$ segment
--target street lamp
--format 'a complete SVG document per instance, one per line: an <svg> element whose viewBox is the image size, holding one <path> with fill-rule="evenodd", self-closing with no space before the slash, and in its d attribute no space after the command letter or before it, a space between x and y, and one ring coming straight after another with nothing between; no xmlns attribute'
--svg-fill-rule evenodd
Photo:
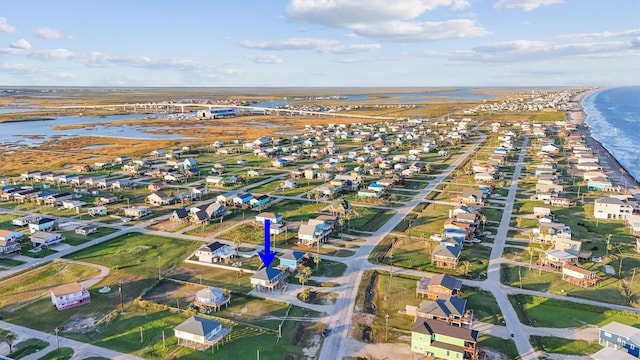
<svg viewBox="0 0 640 360"><path fill-rule="evenodd" d="M55 331L56 339L56 344L58 351L59 349L59 338L58 334L59 332L59 328L57 327L53 330Z"/></svg>

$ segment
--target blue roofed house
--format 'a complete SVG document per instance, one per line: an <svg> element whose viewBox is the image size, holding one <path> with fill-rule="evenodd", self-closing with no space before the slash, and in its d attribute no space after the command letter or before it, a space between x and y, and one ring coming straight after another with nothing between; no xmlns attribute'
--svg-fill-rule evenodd
<svg viewBox="0 0 640 360"><path fill-rule="evenodd" d="M197 162L194 158L190 157L188 158L186 158L182 163L184 169L189 169L194 168L198 166Z"/></svg>
<svg viewBox="0 0 640 360"><path fill-rule="evenodd" d="M243 193L238 195L233 198L233 204L237 206L248 206L250 202L253 198L253 195L249 193Z"/></svg>
<svg viewBox="0 0 640 360"><path fill-rule="evenodd" d="M271 199L268 195L264 194L250 200L249 202L251 207L257 209L262 209L266 208L271 200Z"/></svg>
<svg viewBox="0 0 640 360"><path fill-rule="evenodd" d="M305 259L308 259L309 257L308 253L300 251L287 251L283 256L279 258L280 262L280 267L285 268L290 271L294 271L297 269L297 265L305 261Z"/></svg>
<svg viewBox="0 0 640 360"><path fill-rule="evenodd" d="M203 350L215 344L219 341L231 331L231 328L223 327L221 322L197 316L192 316L174 328L174 335L178 340L178 344L182 346L189 347L199 350Z"/></svg>
<svg viewBox="0 0 640 360"><path fill-rule="evenodd" d="M252 288L260 291L273 290L278 288L286 283L287 279L287 275L285 271L275 268L266 267L268 268L263 268L251 276L250 280Z"/></svg>

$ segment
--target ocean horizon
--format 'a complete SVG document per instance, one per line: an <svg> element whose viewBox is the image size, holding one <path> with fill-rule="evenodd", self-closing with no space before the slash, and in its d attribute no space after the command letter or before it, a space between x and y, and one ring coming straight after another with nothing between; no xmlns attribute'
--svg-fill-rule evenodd
<svg viewBox="0 0 640 360"><path fill-rule="evenodd" d="M582 106L587 116L584 122L590 126L591 136L602 144L618 161L636 180L640 180L640 134L640 86L628 86L624 87L607 88L590 93L582 101Z"/></svg>

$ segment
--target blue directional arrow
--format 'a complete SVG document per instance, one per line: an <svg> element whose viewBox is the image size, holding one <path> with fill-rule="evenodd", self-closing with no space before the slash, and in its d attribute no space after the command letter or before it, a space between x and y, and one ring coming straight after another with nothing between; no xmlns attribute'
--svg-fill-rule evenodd
<svg viewBox="0 0 640 360"><path fill-rule="evenodd" d="M270 251L270 220L265 218L264 223L264 251L258 253L265 267L269 267L273 260L276 254Z"/></svg>

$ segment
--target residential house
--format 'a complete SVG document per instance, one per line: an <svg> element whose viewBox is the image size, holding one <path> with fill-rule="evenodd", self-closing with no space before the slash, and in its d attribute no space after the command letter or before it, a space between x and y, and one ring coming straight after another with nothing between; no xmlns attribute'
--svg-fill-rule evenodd
<svg viewBox="0 0 640 360"><path fill-rule="evenodd" d="M233 204L236 206L246 207L249 206L250 202L253 198L253 195L249 193L241 193L243 194L239 194L233 198Z"/></svg>
<svg viewBox="0 0 640 360"><path fill-rule="evenodd" d="M20 232L13 231L7 230L0 230L0 241L6 241L19 242L24 238L24 234Z"/></svg>
<svg viewBox="0 0 640 360"><path fill-rule="evenodd" d="M51 301L58 310L64 310L73 307L85 304L90 302L90 294L79 282L74 282L55 287L50 290Z"/></svg>
<svg viewBox="0 0 640 360"><path fill-rule="evenodd" d="M154 206L162 206L170 204L174 199L173 197L168 195L162 191L157 191L145 197L145 202Z"/></svg>
<svg viewBox="0 0 640 360"><path fill-rule="evenodd" d="M260 291L264 291L268 290L272 291L281 287L281 286L286 284L287 278L287 273L284 271L276 268L266 267L258 271L253 275L251 276L250 280L252 288Z"/></svg>
<svg viewBox="0 0 640 360"><path fill-rule="evenodd" d="M615 322L611 322L599 328L599 344L606 347L612 347L640 359L640 329Z"/></svg>
<svg viewBox="0 0 640 360"><path fill-rule="evenodd" d="M44 200L44 204L52 207L59 206L61 205L63 201L72 199L73 198L72 194L67 192L62 192L64 193L58 193L47 196Z"/></svg>
<svg viewBox="0 0 640 360"><path fill-rule="evenodd" d="M279 258L280 262L280 268L284 268L289 271L296 271L298 264L303 263L309 259L309 254L305 252L299 251L287 251L284 255Z"/></svg>
<svg viewBox="0 0 640 360"><path fill-rule="evenodd" d="M199 225L212 220L219 219L226 214L226 207L223 203L213 202L215 203L206 204L195 207L190 208L190 222L193 224Z"/></svg>
<svg viewBox="0 0 640 360"><path fill-rule="evenodd" d="M283 189L294 189L298 187L298 185L296 181L292 179L287 179L280 184L280 188Z"/></svg>
<svg viewBox="0 0 640 360"><path fill-rule="evenodd" d="M437 274L429 278L423 278L417 281L416 295L422 295L423 299L426 293L428 300L434 300L440 298L446 298L458 296L461 290L462 285L462 281L446 274Z"/></svg>
<svg viewBox="0 0 640 360"><path fill-rule="evenodd" d="M445 297L434 300L423 300L419 306L406 305L406 314L418 317L443 321L450 325L462 326L471 328L473 320L473 310L466 310L466 300L458 297Z"/></svg>
<svg viewBox="0 0 640 360"><path fill-rule="evenodd" d="M475 360L481 358L477 347L478 331L460 327L448 325L447 323L433 319L418 317L416 320L412 329L411 348L412 354L417 354L424 355L431 359L464 359Z"/></svg>
<svg viewBox="0 0 640 360"><path fill-rule="evenodd" d="M98 227L94 225L82 225L75 229L76 234L85 236L89 235L98 231Z"/></svg>
<svg viewBox="0 0 640 360"><path fill-rule="evenodd" d="M109 196L107 197L103 197L97 198L94 202L94 204L98 206L102 206L119 202L119 201L118 197L114 196Z"/></svg>
<svg viewBox="0 0 640 360"><path fill-rule="evenodd" d="M589 287L594 285L598 283L601 279L597 276L595 272L591 270L585 269L581 267L569 264L565 264L562 268L562 279L576 285L584 287Z"/></svg>
<svg viewBox="0 0 640 360"><path fill-rule="evenodd" d="M192 316L174 328L174 335L178 340L178 344L182 346L189 347L199 350L203 350L218 343L222 339L231 332L231 328L224 328L221 323L217 321L197 316Z"/></svg>
<svg viewBox="0 0 640 360"><path fill-rule="evenodd" d="M86 202L82 201L74 200L66 200L62 202L62 208L65 209L76 209L79 213L79 208L86 205Z"/></svg>
<svg viewBox="0 0 640 360"><path fill-rule="evenodd" d="M255 220L257 222L263 223L263 225L266 219L270 220L270 224L272 225L282 223L283 219L281 215L279 213L275 212L263 212L256 215Z"/></svg>
<svg viewBox="0 0 640 360"><path fill-rule="evenodd" d="M566 265L574 265L578 264L578 255L564 250L558 249L553 249L545 251L545 258L542 260L543 264L559 269Z"/></svg>
<svg viewBox="0 0 640 360"><path fill-rule="evenodd" d="M39 218L34 219L28 223L29 230L31 234L38 232L55 230L57 227L57 220L52 218L43 218L37 217Z"/></svg>
<svg viewBox="0 0 640 360"><path fill-rule="evenodd" d="M571 228L565 224L552 222L550 223L539 223L538 229L533 229L534 236L533 241L538 242L555 242L559 240L568 239L570 240L572 236Z"/></svg>
<svg viewBox="0 0 640 360"><path fill-rule="evenodd" d="M135 219L139 219L146 216L151 214L150 208L146 206L132 206L134 207L125 208L124 211L124 215L127 217L131 217Z"/></svg>
<svg viewBox="0 0 640 360"><path fill-rule="evenodd" d="M170 222L175 224L176 223L183 223L189 221L189 213L186 208L178 208L173 211L171 216L170 217Z"/></svg>
<svg viewBox="0 0 640 360"><path fill-rule="evenodd" d="M87 210L89 215L93 217L98 216L103 216L107 215L107 208L104 206L99 206L95 207L89 207Z"/></svg>
<svg viewBox="0 0 640 360"><path fill-rule="evenodd" d="M38 215L27 215L27 216L16 218L11 221L13 225L23 227L21 226L26 226L31 223L36 221L42 218L42 216Z"/></svg>
<svg viewBox="0 0 640 360"><path fill-rule="evenodd" d="M568 207L572 206L572 201L568 198L552 196L553 197L550 197L548 201L542 201L546 204L549 204L553 206L564 207Z"/></svg>
<svg viewBox="0 0 640 360"><path fill-rule="evenodd" d="M437 267L453 269L457 266L461 251L461 247L455 246L448 246L441 244L436 246L432 252L431 257L432 264Z"/></svg>
<svg viewBox="0 0 640 360"><path fill-rule="evenodd" d="M21 245L19 241L10 240L6 240L2 239L4 240L0 240L0 256L16 252L19 252L21 249Z"/></svg>
<svg viewBox="0 0 640 360"><path fill-rule="evenodd" d="M249 202L250 206L255 209L262 209L266 208L271 200L270 196L265 194L252 198Z"/></svg>
<svg viewBox="0 0 640 360"><path fill-rule="evenodd" d="M480 205L484 203L483 195L481 191L468 188L464 188L462 193L457 199L458 202L463 204Z"/></svg>
<svg viewBox="0 0 640 360"><path fill-rule="evenodd" d="M41 194L41 191L36 189L26 189L15 192L13 195L13 200L18 202L23 203L37 197L37 196Z"/></svg>
<svg viewBox="0 0 640 360"><path fill-rule="evenodd" d="M212 263L222 261L226 263L235 256L235 252L231 246L216 241L210 244L202 246L196 250L195 254L200 262Z"/></svg>
<svg viewBox="0 0 640 360"><path fill-rule="evenodd" d="M34 248L38 247L42 247L47 248L51 246L59 243L65 240L65 238L62 234L49 232L36 232L30 235L30 240L32 243Z"/></svg>
<svg viewBox="0 0 640 360"><path fill-rule="evenodd" d="M613 197L601 197L603 198L596 199L594 205L594 216L598 219L626 219L633 214L633 206L629 204L625 201L619 198Z"/></svg>
<svg viewBox="0 0 640 360"><path fill-rule="evenodd" d="M337 220L335 217L325 215L314 219L310 219L307 224L302 223L299 228L298 233L298 243L302 245L307 245L312 246L319 242L323 242L327 240L329 236L333 231Z"/></svg>
<svg viewBox="0 0 640 360"><path fill-rule="evenodd" d="M233 199L240 194L240 191L232 191L217 196L215 201L228 205L232 203L233 203Z"/></svg>

